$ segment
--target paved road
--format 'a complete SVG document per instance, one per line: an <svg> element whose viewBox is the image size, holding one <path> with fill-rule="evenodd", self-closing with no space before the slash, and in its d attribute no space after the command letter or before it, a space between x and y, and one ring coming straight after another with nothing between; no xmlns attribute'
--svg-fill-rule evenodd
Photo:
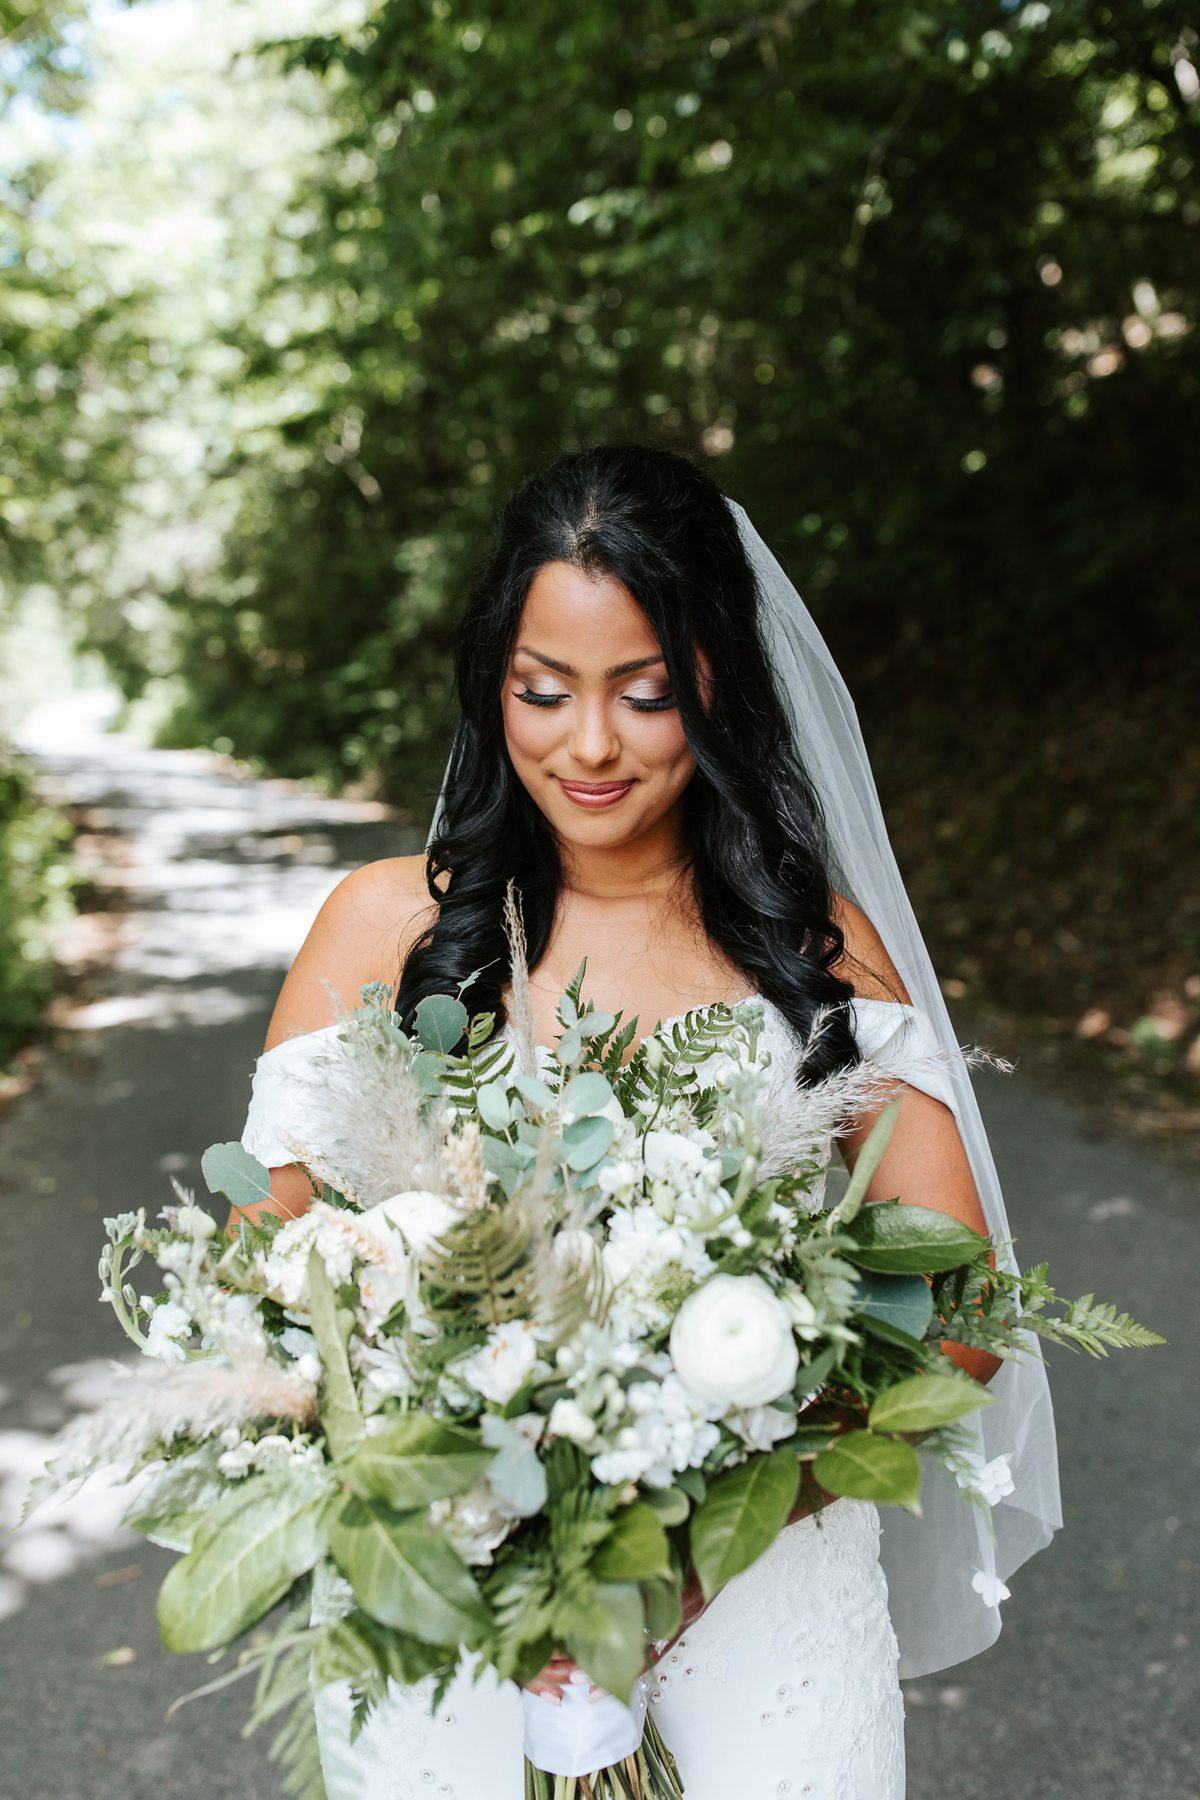
<svg viewBox="0 0 1200 1800"><path fill-rule="evenodd" d="M1090 1133L1083 1121L1020 1074L1008 1082L985 1076L980 1088L1024 1260L1050 1258L1063 1288L1111 1295L1173 1340L1174 1348L1099 1365L1059 1355L1053 1364L1068 1523L1055 1545L1015 1577L1001 1642L963 1668L907 1685L911 1800L1200 1800L1200 1696L1197 1692L1197 1350L1187 1336L1200 1251L1200 1180ZM8 1401L0 1412L0 1467L9 1503L57 1422L86 1400L120 1342L114 1319L94 1301L102 1212L167 1201L169 1172L194 1182L204 1146L239 1132L250 1072L279 979L312 913L342 868L411 845L403 834L356 809L299 795L281 784L239 783L197 757L136 752L109 739L61 752L57 772L100 836L117 831L134 912L125 921L93 1000L49 1059L42 1085L0 1124L0 1367ZM58 1523L14 1537L0 1560L0 1800L271 1800L280 1790L262 1742L239 1739L246 1703L237 1688L163 1720L170 1700L205 1677L203 1658L170 1658L156 1643L153 1596L170 1557L121 1532L100 1495Z"/></svg>

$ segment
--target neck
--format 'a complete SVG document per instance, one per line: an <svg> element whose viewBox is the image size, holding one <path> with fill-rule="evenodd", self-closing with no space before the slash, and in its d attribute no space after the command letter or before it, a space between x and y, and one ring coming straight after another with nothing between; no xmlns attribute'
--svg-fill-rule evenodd
<svg viewBox="0 0 1200 1800"><path fill-rule="evenodd" d="M683 833L682 807L675 808L654 826L634 840L615 846L597 846L559 840L565 890L576 894L607 899L664 894L676 887L690 860Z"/></svg>

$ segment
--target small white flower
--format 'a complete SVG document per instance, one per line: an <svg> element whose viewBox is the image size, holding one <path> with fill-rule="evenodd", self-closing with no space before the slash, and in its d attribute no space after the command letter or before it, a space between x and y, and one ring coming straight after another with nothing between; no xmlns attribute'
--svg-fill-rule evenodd
<svg viewBox="0 0 1200 1800"><path fill-rule="evenodd" d="M796 1333L802 1340L811 1341L822 1335L816 1313L811 1301L799 1288L785 1286L779 1297L786 1308Z"/></svg>
<svg viewBox="0 0 1200 1800"><path fill-rule="evenodd" d="M785 1411L769 1406L758 1406L729 1413L725 1422L752 1451L770 1452L775 1442L791 1435L796 1425L795 1411Z"/></svg>
<svg viewBox="0 0 1200 1800"><path fill-rule="evenodd" d="M575 1399L564 1397L556 1401L549 1416L548 1429L550 1435L565 1437L582 1446L590 1444L597 1436L597 1426Z"/></svg>
<svg viewBox="0 0 1200 1800"><path fill-rule="evenodd" d="M177 1222L179 1231L187 1234L197 1241L205 1241L217 1231L216 1223L206 1211L196 1206L185 1206L178 1209Z"/></svg>
<svg viewBox="0 0 1200 1800"><path fill-rule="evenodd" d="M976 1569L971 1584L974 1591L978 1593L989 1608L998 1609L1000 1603L1010 1597L1010 1591L998 1576Z"/></svg>
<svg viewBox="0 0 1200 1800"><path fill-rule="evenodd" d="M966 1452L960 1459L971 1466L967 1469L955 1470L957 1486L978 1494L993 1507L1015 1491L1015 1483L1012 1477L1007 1452L986 1463L980 1453Z"/></svg>
<svg viewBox="0 0 1200 1800"><path fill-rule="evenodd" d="M185 1350L178 1340L187 1338L192 1330L192 1319L188 1306L176 1301L168 1301L156 1307L151 1315L147 1329L147 1340L143 1355L171 1362L182 1362L186 1360Z"/></svg>
<svg viewBox="0 0 1200 1800"><path fill-rule="evenodd" d="M470 1357L453 1365L447 1372L465 1382L486 1399L500 1405L507 1404L526 1382L537 1360L537 1350L532 1325L518 1321L506 1326L493 1328L486 1345Z"/></svg>
<svg viewBox="0 0 1200 1800"><path fill-rule="evenodd" d="M414 1190L395 1195L364 1211L360 1221L368 1231L382 1238L390 1235L389 1227L399 1228L408 1250L419 1258L429 1246L458 1222L461 1212L448 1197L423 1190Z"/></svg>
<svg viewBox="0 0 1200 1800"><path fill-rule="evenodd" d="M279 1434L269 1434L259 1439L253 1447L255 1464L259 1469L267 1466L277 1459L283 1457L290 1457L292 1450L292 1440Z"/></svg>
<svg viewBox="0 0 1200 1800"><path fill-rule="evenodd" d="M759 1277L718 1275L683 1302L672 1328L670 1346L676 1370L687 1387L699 1398L714 1405L744 1408L762 1405L781 1396L794 1383L799 1359L788 1310Z"/></svg>
<svg viewBox="0 0 1200 1800"><path fill-rule="evenodd" d="M234 1448L225 1452L217 1461L217 1469L229 1478L235 1480L243 1478L255 1464L257 1447L254 1441L247 1439L241 1442Z"/></svg>

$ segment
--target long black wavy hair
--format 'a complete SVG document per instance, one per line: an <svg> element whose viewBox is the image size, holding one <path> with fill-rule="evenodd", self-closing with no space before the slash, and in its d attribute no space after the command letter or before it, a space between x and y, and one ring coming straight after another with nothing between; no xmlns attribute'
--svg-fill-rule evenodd
<svg viewBox="0 0 1200 1800"><path fill-rule="evenodd" d="M404 963L396 1003L403 1029L411 1030L416 1007L425 996L455 990L472 970L484 969L466 996L474 1011L493 1011L502 1022L510 964L502 920L506 883L513 878L521 896L531 970L550 943L564 873L554 832L513 769L505 741L501 693L530 585L540 568L556 560L621 581L642 609L660 645L683 726L697 765L683 798L696 901L705 931L758 992L775 1004L796 1031L807 1036L819 1009L834 1009L801 1078L809 1083L858 1059L847 1006L854 989L833 972L846 947L832 911L820 804L801 766L759 635L757 589L733 515L714 481L687 460L671 453L626 444L562 455L516 490L499 515L491 550L463 618L456 659L459 717L438 824L428 852L427 878L438 916ZM705 697L699 687L698 646L713 671Z"/></svg>

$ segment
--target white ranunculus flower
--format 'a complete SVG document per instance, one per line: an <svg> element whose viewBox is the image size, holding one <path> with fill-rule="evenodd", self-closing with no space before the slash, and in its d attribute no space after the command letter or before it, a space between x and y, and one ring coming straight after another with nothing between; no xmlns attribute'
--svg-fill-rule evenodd
<svg viewBox="0 0 1200 1800"><path fill-rule="evenodd" d="M707 1403L744 1408L762 1405L779 1397L793 1384L798 1366L798 1353L787 1308L758 1276L718 1275L684 1301L672 1328L670 1346L675 1368L684 1384Z"/></svg>
<svg viewBox="0 0 1200 1800"><path fill-rule="evenodd" d="M506 1326L491 1329L487 1344L470 1357L451 1366L446 1373L467 1384L486 1399L503 1406L521 1389L532 1372L537 1359L537 1349L532 1325L518 1321Z"/></svg>

